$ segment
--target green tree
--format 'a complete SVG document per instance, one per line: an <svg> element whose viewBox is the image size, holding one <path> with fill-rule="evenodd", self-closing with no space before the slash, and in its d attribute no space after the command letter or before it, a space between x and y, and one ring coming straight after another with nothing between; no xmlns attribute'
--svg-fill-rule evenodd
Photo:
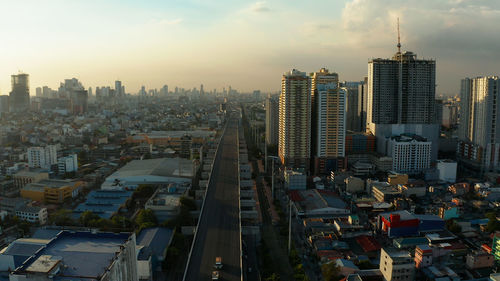
<svg viewBox="0 0 500 281"><path fill-rule="evenodd" d="M84 226L89 227L94 227L96 223L100 218L98 215L88 210L82 213L79 219L80 223Z"/></svg>
<svg viewBox="0 0 500 281"><path fill-rule="evenodd" d="M181 206L188 209L189 211L193 211L197 209L197 206L194 200L190 198L183 196L180 199Z"/></svg>
<svg viewBox="0 0 500 281"><path fill-rule="evenodd" d="M136 218L136 221L135 221L137 225L141 226L147 223L149 224L147 225L156 226L157 224L157 220L152 210L148 209L143 209L141 210L140 210Z"/></svg>
<svg viewBox="0 0 500 281"><path fill-rule="evenodd" d="M52 215L49 220L51 223L60 226L71 226L76 225L76 223L71 217L71 210L63 209L61 209L52 214Z"/></svg>
<svg viewBox="0 0 500 281"><path fill-rule="evenodd" d="M274 273L273 274L266 278L265 277L265 281L279 281L281 280L278 274Z"/></svg>
<svg viewBox="0 0 500 281"><path fill-rule="evenodd" d="M337 281L341 279L342 277L340 273L340 269L334 262L330 262L322 265L321 268L324 280L327 281Z"/></svg>
<svg viewBox="0 0 500 281"><path fill-rule="evenodd" d="M495 212L490 212L486 214L486 216L489 220L486 227L486 231L491 232L499 231L500 229L500 223L497 219L497 216Z"/></svg>
<svg viewBox="0 0 500 281"><path fill-rule="evenodd" d="M454 233L460 233L462 229L460 225L457 224L455 220L451 219L452 220L447 220L445 224L446 228L450 231Z"/></svg>

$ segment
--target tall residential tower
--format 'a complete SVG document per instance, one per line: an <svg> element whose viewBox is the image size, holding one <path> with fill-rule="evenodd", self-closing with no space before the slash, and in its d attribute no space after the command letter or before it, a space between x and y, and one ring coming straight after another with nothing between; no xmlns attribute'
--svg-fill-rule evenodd
<svg viewBox="0 0 500 281"><path fill-rule="evenodd" d="M500 110L500 80L498 76L487 76L489 77L466 78L461 81L461 90L460 121L459 136L460 140L458 153L458 157L461 161L463 166L467 166L478 171L483 172L491 170L497 170L500 166L500 123L498 113Z"/></svg>
<svg viewBox="0 0 500 281"><path fill-rule="evenodd" d="M30 102L29 79L29 75L21 73L20 74L11 76L11 82L12 90L10 93L9 104L10 102L10 112L25 112L29 110L30 106Z"/></svg>
<svg viewBox="0 0 500 281"><path fill-rule="evenodd" d="M410 134L422 136L432 143L431 157L432 161L437 160L439 128L435 118L435 86L436 64L434 60L418 59L416 54L407 51L402 53L398 42L398 52L390 59L373 59L368 62L367 101L367 130L377 136L377 149L379 153L387 154L387 143L392 135Z"/></svg>
<svg viewBox="0 0 500 281"><path fill-rule="evenodd" d="M286 167L293 168L302 168L308 171L310 158L311 110L311 78L304 73L294 69L283 74L282 79L282 88L279 100L279 124L278 153L282 162Z"/></svg>
<svg viewBox="0 0 500 281"><path fill-rule="evenodd" d="M345 154L346 109L346 89L339 86L337 73L330 73L327 69L323 68L318 72L313 73L312 78L313 89L311 94L314 98L312 136L313 145L314 171L315 174L326 174L343 166L343 158Z"/></svg>

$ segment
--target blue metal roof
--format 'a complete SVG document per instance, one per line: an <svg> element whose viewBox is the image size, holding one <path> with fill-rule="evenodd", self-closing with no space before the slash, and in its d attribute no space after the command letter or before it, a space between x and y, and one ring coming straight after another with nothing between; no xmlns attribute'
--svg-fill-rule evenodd
<svg viewBox="0 0 500 281"><path fill-rule="evenodd" d="M139 259L147 259L148 255L162 256L169 245L171 241L173 234L174 233L172 229L160 227L151 228L143 229L139 235L136 240L137 245L145 246L144 247L139 254Z"/></svg>
<svg viewBox="0 0 500 281"><path fill-rule="evenodd" d="M73 217L78 218L84 211L90 211L96 214L102 218L109 219L113 214L117 212L120 207L130 198L133 193L132 191L110 190L94 190L88 194L86 202L79 204L73 211Z"/></svg>

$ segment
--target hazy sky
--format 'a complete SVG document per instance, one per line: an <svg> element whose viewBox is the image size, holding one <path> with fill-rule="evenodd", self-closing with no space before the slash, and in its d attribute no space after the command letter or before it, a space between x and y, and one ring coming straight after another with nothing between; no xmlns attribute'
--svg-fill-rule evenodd
<svg viewBox="0 0 500 281"><path fill-rule="evenodd" d="M121 79L129 92L137 92L141 85L151 88L168 84L171 89L176 86L191 88L203 83L206 90L230 86L245 91L259 89L266 91L279 91L281 74L292 68L309 72L325 67L338 72L341 80L360 80L367 74L367 61L374 57L391 57L396 49L396 18L400 17L403 49L416 52L418 56L437 59L438 93L457 93L461 77L500 74L500 38L497 31L500 23L500 7L497 0L289 0L264 1L206 0L81 0L24 0L20 1L0 0L0 94L7 94L10 90L10 75L22 70L30 75L32 96L36 87L46 85L55 89L64 78L77 77L87 86L114 85L114 80Z"/></svg>

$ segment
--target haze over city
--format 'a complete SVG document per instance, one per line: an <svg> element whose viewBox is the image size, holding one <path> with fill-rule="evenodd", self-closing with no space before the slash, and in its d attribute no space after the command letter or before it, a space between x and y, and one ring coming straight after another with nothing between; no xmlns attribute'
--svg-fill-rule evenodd
<svg viewBox="0 0 500 281"><path fill-rule="evenodd" d="M367 73L366 61L374 57L390 57L396 50L396 18L400 18L403 50L413 51L421 58L432 58L437 60L437 94L457 95L461 78L495 73L498 61L494 59L500 46L500 40L494 31L500 18L500 11L496 1L469 1L465 0L433 1L360 0L346 1L196 1L117 1L2 1L1 36L2 67L0 71L0 94L7 94L10 90L10 75L20 70L30 74L32 96L36 87L47 85L54 88L65 78L77 77L86 86L108 85L117 79L124 81L130 93L136 93L142 85L153 88L166 84L188 88L197 87L202 83L209 89L231 86L245 92L257 89L274 92L280 89L280 74L292 68L310 72L325 66L340 73L339 80L360 81Z"/></svg>

